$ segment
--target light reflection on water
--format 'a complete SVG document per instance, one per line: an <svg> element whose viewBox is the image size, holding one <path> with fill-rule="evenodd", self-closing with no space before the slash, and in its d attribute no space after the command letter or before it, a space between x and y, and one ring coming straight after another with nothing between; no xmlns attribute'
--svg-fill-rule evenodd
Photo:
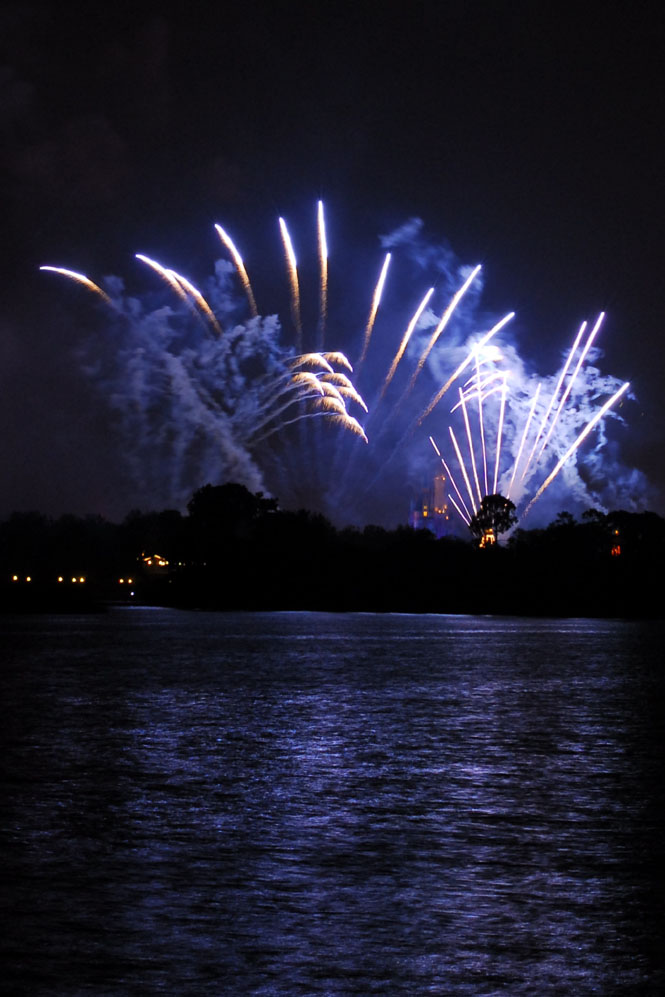
<svg viewBox="0 0 665 997"><path fill-rule="evenodd" d="M661 994L665 980L659 952L663 894L658 871L664 836L661 778L663 731L662 625L605 621L308 614L198 614L132 609L100 617L3 620L2 701L7 705L3 735L5 827L3 900L11 917L2 944L6 980L15 994L500 994Z"/></svg>

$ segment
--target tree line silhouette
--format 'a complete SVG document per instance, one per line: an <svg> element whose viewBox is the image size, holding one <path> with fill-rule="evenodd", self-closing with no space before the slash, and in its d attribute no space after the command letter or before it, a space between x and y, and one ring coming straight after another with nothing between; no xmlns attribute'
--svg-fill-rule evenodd
<svg viewBox="0 0 665 997"><path fill-rule="evenodd" d="M338 529L317 512L280 510L276 500L233 483L201 487L190 499L186 516L175 510L132 512L118 525L97 516L51 518L36 512L16 512L0 524L0 563L3 611L95 609L116 601L164 605L190 609L376 611L662 618L664 610L657 581L665 553L665 520L653 512L586 511L579 522L564 511L545 529L515 529L504 542L479 549L478 539L436 538L428 531L403 526L390 530L375 526Z"/></svg>

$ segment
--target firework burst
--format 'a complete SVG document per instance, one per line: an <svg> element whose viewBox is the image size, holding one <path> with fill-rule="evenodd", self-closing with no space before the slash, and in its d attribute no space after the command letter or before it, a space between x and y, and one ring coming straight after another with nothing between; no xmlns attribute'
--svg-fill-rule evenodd
<svg viewBox="0 0 665 997"><path fill-rule="evenodd" d="M476 373L458 388L459 400L451 409L450 416L462 413L466 432L465 450L458 445L452 424L448 428L456 458L449 463L463 479L468 500L461 511L452 493L448 496L466 524L475 512L486 495L501 493L521 507L523 519L567 465L572 468L580 446L602 419L629 390L628 382L619 385L612 378L603 378L596 368L584 366L604 317L602 312L585 340L587 322L583 322L557 378L548 378L545 394L547 405L541 401L542 381L534 388L507 365L501 351L493 349L485 356L479 343L476 358ZM433 448L441 460L458 500L461 496L450 466L446 464L434 438L430 437ZM469 407L476 409L479 429L474 436L469 417ZM493 456L493 477L488 478L488 450ZM477 464L482 465L484 489L480 485ZM504 436L508 411L508 438ZM470 477L475 481L475 490L471 487Z"/></svg>
<svg viewBox="0 0 665 997"><path fill-rule="evenodd" d="M448 480L450 504L467 524L486 494L499 491L513 499L525 513L560 477L585 505L601 505L597 492L578 472L579 448L626 394L629 386L603 376L594 364L593 346L603 315L586 336L586 323L581 329L558 376L537 381L504 334L513 312L497 320L480 309L481 268L458 265L447 247L432 248L423 241L420 222L412 221L382 240L385 252L374 288L356 307L357 321L335 309L329 290L329 252L323 203L318 202L310 255L318 261L315 320L311 322L289 229L283 217L278 222L291 313L283 324L276 314L261 314L248 268L227 231L216 224L223 254L212 277L198 284L141 253L136 257L162 280L139 296L128 294L119 278L107 278L103 288L83 275L60 267L43 267L88 287L107 307L105 334L112 323L113 337L101 334L83 350L85 370L100 386L116 414L133 482L144 502L182 505L202 483L234 480L277 496L284 507L304 506L321 511L338 523L384 522L389 526L402 519L411 494L432 472L430 438ZM589 465L596 467L604 437L602 433ZM431 285L423 296L425 276Z"/></svg>

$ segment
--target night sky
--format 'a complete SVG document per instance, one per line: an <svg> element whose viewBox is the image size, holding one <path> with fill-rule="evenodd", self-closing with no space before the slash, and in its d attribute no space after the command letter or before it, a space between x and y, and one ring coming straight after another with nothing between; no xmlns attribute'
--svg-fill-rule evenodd
<svg viewBox="0 0 665 997"><path fill-rule="evenodd" d="M606 311L598 367L631 386L637 400L622 407L626 424L612 431L623 465L646 476L639 502L664 515L663 297L662 248L664 213L663 15L640 3L615 11L591 4L567 14L559 5L421 3L394 8L376 3L108 4L5 3L0 13L2 259L0 402L0 516L18 508L120 517L138 503L126 478L117 426L98 383L81 371L81 342L104 333L101 309L81 288L38 271L40 263L59 264L99 279L117 273L137 295L156 285L132 257L141 250L195 279L209 273L221 254L212 225L219 221L233 233L265 299L282 306L283 265L276 218L285 215L305 254L316 251L314 221L317 198L325 201L329 229L331 289L347 324L351 298L360 302L355 321L361 330L382 256L379 236L418 216L431 243L448 244L461 264L484 264L483 308L492 313L518 312L512 334L522 354L546 374L555 370L582 320Z"/></svg>

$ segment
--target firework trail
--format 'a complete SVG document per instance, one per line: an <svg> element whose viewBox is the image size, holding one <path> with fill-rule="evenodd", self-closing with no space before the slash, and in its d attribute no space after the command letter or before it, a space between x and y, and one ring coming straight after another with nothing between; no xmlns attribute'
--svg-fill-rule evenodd
<svg viewBox="0 0 665 997"><path fill-rule="evenodd" d="M571 363L588 323L585 320L581 325L556 384L555 388L551 395L549 403L544 413L530 453L525 465L522 475L522 481L526 476L527 472L533 458L534 454L550 415L556 399L562 386Z"/></svg>
<svg viewBox="0 0 665 997"><path fill-rule="evenodd" d="M111 300L104 290L86 276L80 273L65 268L47 265L43 265L38 268L42 271L53 272L70 279L81 284L101 297L107 304L111 304Z"/></svg>
<svg viewBox="0 0 665 997"><path fill-rule="evenodd" d="M280 217L279 223L284 249L288 275L292 297L291 307L293 320L297 335L298 348L302 349L302 325L300 303L300 292L296 258L291 240L285 220Z"/></svg>
<svg viewBox="0 0 665 997"><path fill-rule="evenodd" d="M579 372L583 364L605 316L602 312L598 318L596 323L591 332L577 362L575 369L564 392L561 397L554 417L551 422L550 427L540 447L539 455L542 454L551 436L558 421L561 412L570 394Z"/></svg>
<svg viewBox="0 0 665 997"><path fill-rule="evenodd" d="M505 496L510 500L510 495L518 468L531 423L538 401L542 384L538 383L537 389L532 402L528 417L526 421L516 457L514 463L513 470L509 485Z"/></svg>
<svg viewBox="0 0 665 997"><path fill-rule="evenodd" d="M209 304L197 288L186 278L172 269L168 269L142 254L135 254L137 259L145 263L159 273L175 291L181 299L188 303L193 302L196 307L192 306L193 313L199 317L204 316L216 333L221 334L222 330Z"/></svg>
<svg viewBox="0 0 665 997"><path fill-rule="evenodd" d="M482 388L480 374L480 351L478 350L475 355L476 371L477 400L478 404L478 417L481 443L485 494L488 494L487 459L487 453L484 426Z"/></svg>
<svg viewBox="0 0 665 997"><path fill-rule="evenodd" d="M379 401L383 398L396 372L398 366L404 354L416 326L431 297L434 292L434 288L430 288L425 295L409 323L392 362L380 392Z"/></svg>
<svg viewBox="0 0 665 997"><path fill-rule="evenodd" d="M468 476L466 466L464 461L456 438L452 427L449 427L449 432L463 477L467 490L469 496L470 504L474 514L477 512L477 508Z"/></svg>
<svg viewBox="0 0 665 997"><path fill-rule="evenodd" d="M460 399L460 403L462 408L471 464L479 502L481 501L482 495L479 481L470 425L465 397L461 388L459 389Z"/></svg>
<svg viewBox="0 0 665 997"><path fill-rule="evenodd" d="M319 200L317 210L317 223L320 281L320 307L318 347L322 350L324 342L327 311L328 279L328 252L323 202Z"/></svg>
<svg viewBox="0 0 665 997"><path fill-rule="evenodd" d="M460 302L481 270L481 266L477 265L472 271L459 289L453 296L449 304L445 310L417 364L406 391L407 396L412 391L417 379L423 368L431 352L450 320Z"/></svg>
<svg viewBox="0 0 665 997"><path fill-rule="evenodd" d="M554 480L569 459L575 452L600 420L616 403L629 388L629 382L625 382L621 387L596 413L557 463L529 503L524 514L526 516L534 504Z"/></svg>
<svg viewBox="0 0 665 997"><path fill-rule="evenodd" d="M357 363L358 370L362 367L368 351L372 334L383 292L391 259L391 253L387 253L373 294L371 307L364 334L362 350Z"/></svg>
<svg viewBox="0 0 665 997"><path fill-rule="evenodd" d="M190 298L186 293L183 286L176 278L173 272L164 267L156 261L142 254L136 253L135 258L144 263L160 275L184 303L189 304L193 313L198 316L198 312L192 303Z"/></svg>
<svg viewBox="0 0 665 997"><path fill-rule="evenodd" d="M231 256L246 293L248 300L252 317L258 317L258 311L253 291L245 265L235 245L230 237L219 224L215 224L215 228L222 242L229 252Z"/></svg>
<svg viewBox="0 0 665 997"><path fill-rule="evenodd" d="M514 312L497 320L479 310L478 295L468 293L479 281L480 267L461 266L447 247L424 244L420 222L411 221L383 240L385 253L364 325L338 317L328 296L328 249L323 203L318 201L312 256L318 255L317 320L310 329L302 322L300 281L292 241L283 217L277 220L285 257L294 337L286 334L277 315L260 315L244 261L224 228L214 225L224 254L201 290L175 270L139 253L136 257L160 276L164 288L139 296L128 294L119 278L106 278L104 289L83 275L57 267L44 267L88 287L110 310L115 336L99 335L80 351L85 371L98 383L115 415L132 473L146 502L183 504L203 483L233 480L276 495L284 508L306 505L341 524L402 522L411 496L431 474L426 440L431 439L450 485L449 501L466 525L489 490L488 464L494 493L504 488L527 513L546 491L550 502L567 493L586 506L602 506L601 468L604 433L579 466L580 447L629 388L602 374L589 358L603 315L582 345L583 325L557 377L534 377L505 332ZM457 399L448 419L461 419L461 436L440 412L440 402L454 386ZM446 427L451 457L441 454L430 433ZM239 299L233 287L239 277L247 318L238 322ZM323 349L325 338L334 326L341 349ZM390 267L391 309L381 308ZM437 315L431 308L435 290L446 300ZM400 302L420 300L416 312L404 314ZM359 356L353 373L347 355ZM461 385L469 367L474 373Z"/></svg>
<svg viewBox="0 0 665 997"><path fill-rule="evenodd" d="M460 503L465 512L462 512L453 496L449 496L452 503L467 526L468 526L472 518L451 471L433 438L430 435L429 439L432 446L439 457L444 470L456 493Z"/></svg>
<svg viewBox="0 0 665 997"><path fill-rule="evenodd" d="M493 494L497 493L502 441L504 421L507 386L505 376L503 384L500 390L501 398L496 450L495 469L493 487Z"/></svg>

